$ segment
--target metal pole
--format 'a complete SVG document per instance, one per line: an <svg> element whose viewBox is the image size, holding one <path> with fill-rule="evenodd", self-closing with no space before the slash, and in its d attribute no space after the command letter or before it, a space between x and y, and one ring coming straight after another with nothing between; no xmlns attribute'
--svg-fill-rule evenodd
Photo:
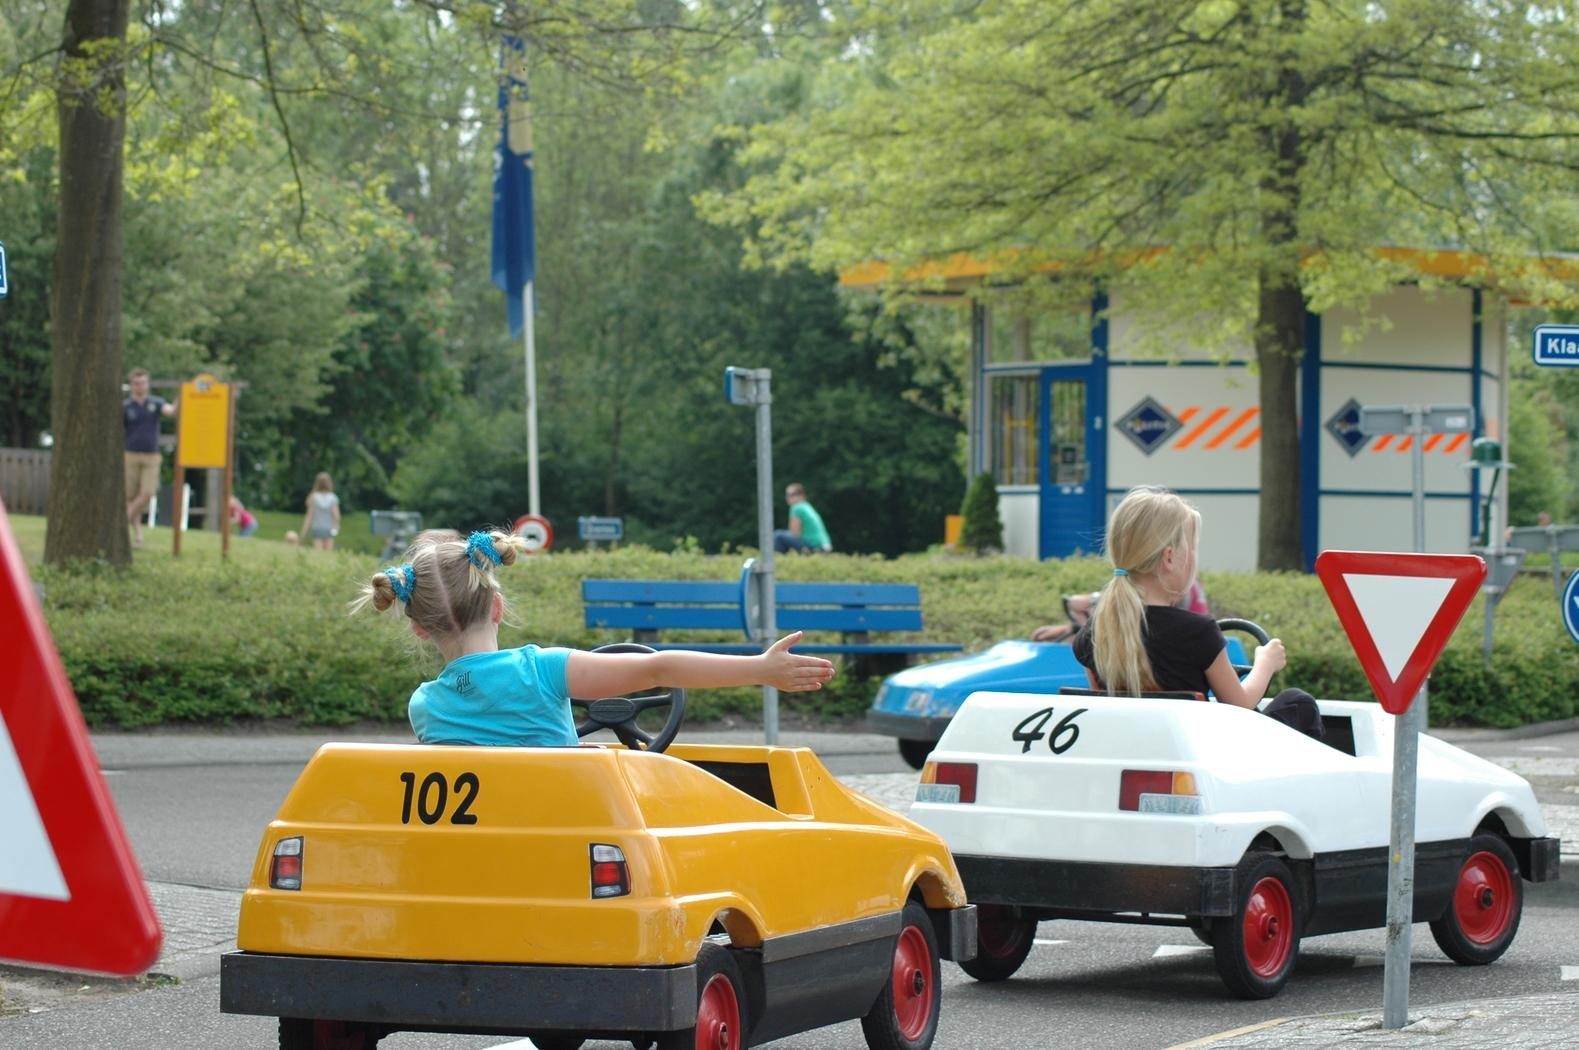
<svg viewBox="0 0 1579 1050"><path fill-rule="evenodd" d="M537 402L535 368L534 282L530 280L525 283L522 296L524 320L526 404L529 471L529 513L535 516L540 514L537 418Z"/></svg>
<svg viewBox="0 0 1579 1050"><path fill-rule="evenodd" d="M1425 553L1424 443L1426 434L1425 419L1425 410L1423 406L1414 406L1411 410L1409 432L1413 437L1412 445L1414 536L1414 550L1418 553Z"/></svg>
<svg viewBox="0 0 1579 1050"><path fill-rule="evenodd" d="M1383 1028L1400 1029L1407 1023L1412 935L1412 910L1415 874L1415 830L1418 744L1427 698L1427 683L1423 683L1405 713L1395 716L1391 823L1390 836L1383 1016Z"/></svg>
<svg viewBox="0 0 1579 1050"><path fill-rule="evenodd" d="M760 369L756 389L762 394L757 406L756 425L759 531L759 553L756 563L760 601L759 644L764 650L772 644L776 635L775 570L773 536L774 508L771 420L770 370ZM763 686L763 712L765 744L776 745L779 739L778 690L772 686Z"/></svg>

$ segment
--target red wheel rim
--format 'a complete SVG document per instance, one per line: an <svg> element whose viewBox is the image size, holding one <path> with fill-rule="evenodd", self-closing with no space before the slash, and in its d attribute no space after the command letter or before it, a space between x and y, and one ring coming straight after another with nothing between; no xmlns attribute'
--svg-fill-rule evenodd
<svg viewBox="0 0 1579 1050"><path fill-rule="evenodd" d="M1454 908L1459 927L1467 939L1477 944L1486 945L1494 943L1506 933L1513 915L1514 895L1511 875L1499 857L1489 851L1480 851L1470 856L1461 870L1454 896Z"/></svg>
<svg viewBox="0 0 1579 1050"><path fill-rule="evenodd" d="M921 930L913 925L907 925L898 939L893 962L893 1008L898 1029L906 1040L918 1040L926 1030L932 1015L933 967L932 954Z"/></svg>
<svg viewBox="0 0 1579 1050"><path fill-rule="evenodd" d="M1287 889L1280 879L1269 876L1258 881L1252 890L1246 903L1243 921L1243 938L1246 960L1253 973L1262 978L1276 977L1287 963L1294 940L1293 908Z"/></svg>
<svg viewBox="0 0 1579 1050"><path fill-rule="evenodd" d="M979 906L978 931L978 944L979 954L1000 959L1012 956L1017 950L1022 940L1022 923L1016 920L1008 910L994 906L985 905Z"/></svg>
<svg viewBox="0 0 1579 1050"><path fill-rule="evenodd" d="M715 974L709 979L700 996L695 1030L697 1050L741 1050L742 1038L739 1005L734 985L724 974Z"/></svg>

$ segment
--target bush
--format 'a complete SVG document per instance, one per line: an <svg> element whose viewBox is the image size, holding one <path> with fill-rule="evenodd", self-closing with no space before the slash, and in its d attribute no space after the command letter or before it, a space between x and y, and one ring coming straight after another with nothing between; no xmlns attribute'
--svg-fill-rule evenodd
<svg viewBox="0 0 1579 1050"><path fill-rule="evenodd" d="M963 521L961 539L962 547L979 552L1003 550L1002 528L995 481L990 473L984 472L977 475L969 487L962 508Z"/></svg>
<svg viewBox="0 0 1579 1050"><path fill-rule="evenodd" d="M45 595L45 614L86 718L98 727L284 719L316 726L367 720L402 722L410 691L437 667L395 616L346 615L346 603L377 567L371 556L347 552L324 554L255 538L233 543L231 560L221 563L213 534L189 534L181 560L168 556L168 531L156 529L131 569L123 573L91 565L65 570L35 565L42 551L43 519L11 518ZM960 642L973 652L1057 618L1058 594L1093 589L1109 571L1099 558L1039 562L1011 557L972 559L912 555L899 558L830 554L779 561L781 579L918 583L927 627L915 640ZM1546 576L1519 577L1498 608L1495 655L1489 666L1480 658L1484 608L1477 598L1436 668L1429 690L1432 722L1509 726L1579 715L1579 651L1566 634ZM583 627L580 585L584 577L735 580L741 557L627 547L529 559L501 573L516 623L501 631L501 645L540 644L593 647L625 636ZM1216 615L1251 618L1285 641L1290 663L1275 684L1301 686L1320 696L1366 699L1371 691L1317 579L1299 573L1209 573L1203 577ZM787 715L859 717L880 683L840 673L823 692L780 696ZM700 690L688 697L693 721L759 714L760 689ZM738 641L740 634L688 635Z"/></svg>

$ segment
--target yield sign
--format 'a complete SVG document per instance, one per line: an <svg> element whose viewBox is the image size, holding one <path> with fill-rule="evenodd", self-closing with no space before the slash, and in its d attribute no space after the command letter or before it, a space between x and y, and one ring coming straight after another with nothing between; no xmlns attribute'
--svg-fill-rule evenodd
<svg viewBox="0 0 1579 1050"><path fill-rule="evenodd" d="M163 934L89 743L86 728L42 616L4 510L0 504L0 635L6 656L0 664L0 959L129 976L143 971L155 962Z"/></svg>
<svg viewBox="0 0 1579 1050"><path fill-rule="evenodd" d="M1479 556L1339 551L1328 550L1318 556L1315 568L1383 709L1395 715L1406 711L1468 608L1486 574L1486 565Z"/></svg>

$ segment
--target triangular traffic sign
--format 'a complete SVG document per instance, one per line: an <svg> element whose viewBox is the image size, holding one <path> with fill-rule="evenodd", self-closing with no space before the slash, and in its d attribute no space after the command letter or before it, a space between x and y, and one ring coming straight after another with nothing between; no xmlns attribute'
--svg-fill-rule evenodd
<svg viewBox="0 0 1579 1050"><path fill-rule="evenodd" d="M1328 550L1318 556L1315 568L1383 709L1395 715L1406 711L1474 598L1486 574L1486 565L1479 556L1343 551Z"/></svg>
<svg viewBox="0 0 1579 1050"><path fill-rule="evenodd" d="M144 972L157 958L162 935L156 915L89 742L85 726L0 503L0 632L6 655L0 666L0 959L94 972L127 975Z"/></svg>

